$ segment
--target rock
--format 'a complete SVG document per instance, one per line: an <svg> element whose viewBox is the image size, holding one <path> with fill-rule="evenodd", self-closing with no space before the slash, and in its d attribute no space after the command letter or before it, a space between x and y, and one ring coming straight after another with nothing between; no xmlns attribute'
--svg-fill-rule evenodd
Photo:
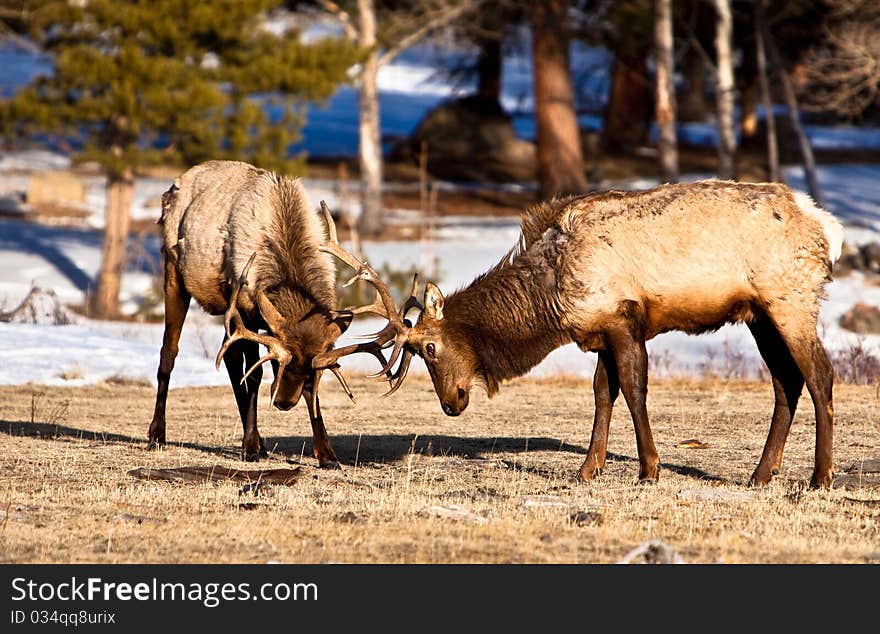
<svg viewBox="0 0 880 634"><path fill-rule="evenodd" d="M867 459L864 459L854 464L847 469L846 470L847 473L866 473L875 474L880 473L880 458L871 458Z"/></svg>
<svg viewBox="0 0 880 634"><path fill-rule="evenodd" d="M860 250L865 270L876 274L880 272L880 242L871 242L860 247Z"/></svg>
<svg viewBox="0 0 880 634"><path fill-rule="evenodd" d="M69 172L63 171L46 171L32 174L27 187L26 198L28 205L50 204L61 205L77 205L85 202L85 186L81 180Z"/></svg>
<svg viewBox="0 0 880 634"><path fill-rule="evenodd" d="M841 316L839 322L841 327L854 332L862 334L875 334L880 333L880 308L860 302L854 305Z"/></svg>
<svg viewBox="0 0 880 634"><path fill-rule="evenodd" d="M722 489L685 489L679 491L678 496L679 500L694 501L733 502L742 502L754 499L757 494L753 491L730 491Z"/></svg>
<svg viewBox="0 0 880 634"><path fill-rule="evenodd" d="M569 520L571 524L579 527L594 526L602 525L603 517L601 513L594 511L578 511L570 515Z"/></svg>
<svg viewBox="0 0 880 634"><path fill-rule="evenodd" d="M505 113L497 101L474 96L446 100L427 113L410 136L391 151L393 159L418 162L423 141L426 145L429 173L436 178L452 180L505 182L514 181L530 181L536 178L535 144L517 137L511 117Z"/></svg>
<svg viewBox="0 0 880 634"><path fill-rule="evenodd" d="M421 511L421 515L432 516L482 525L489 520L459 505L448 505L446 506L433 506L427 507Z"/></svg>
<svg viewBox="0 0 880 634"><path fill-rule="evenodd" d="M683 564L687 563L675 550L661 540L652 540L641 544L626 554L618 563L623 564Z"/></svg>
<svg viewBox="0 0 880 634"><path fill-rule="evenodd" d="M677 448L694 448L699 449L708 448L709 444L695 438L679 441L675 446Z"/></svg>
<svg viewBox="0 0 880 634"><path fill-rule="evenodd" d="M0 322L34 324L57 325L68 325L77 322L76 316L62 304L53 290L45 290L38 287L33 288L17 307L7 313L0 310Z"/></svg>

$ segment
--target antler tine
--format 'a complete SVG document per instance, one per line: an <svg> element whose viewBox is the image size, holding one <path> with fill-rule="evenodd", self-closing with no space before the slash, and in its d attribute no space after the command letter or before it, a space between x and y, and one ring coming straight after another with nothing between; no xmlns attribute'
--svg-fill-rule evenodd
<svg viewBox="0 0 880 634"><path fill-rule="evenodd" d="M405 336L403 337L395 337L394 344L391 355L388 361L381 369L381 370L373 374L368 375L368 378L377 378L384 374L387 375L390 370L394 365L403 350L407 340Z"/></svg>
<svg viewBox="0 0 880 634"><path fill-rule="evenodd" d="M381 352L382 347L375 341L365 343L353 344L327 352L314 358L312 364L314 369L331 369L332 365L337 365L338 358L352 354L365 352L371 354L378 359L383 366L387 363Z"/></svg>
<svg viewBox="0 0 880 634"><path fill-rule="evenodd" d="M397 321L397 310L389 289L381 280L373 268L344 249L339 241L334 221L326 202L322 200L320 206L328 227L328 241L319 246L319 250L337 257L357 273L347 284L359 279L369 282L376 289L377 297L369 306L345 309L355 314L366 312L372 312L395 322Z"/></svg>
<svg viewBox="0 0 880 634"><path fill-rule="evenodd" d="M421 311L425 308L417 298L419 285L418 284L418 272L414 272L413 281L410 296L406 301L400 312L400 318L405 319L407 314L412 308L416 308Z"/></svg>
<svg viewBox="0 0 880 634"><path fill-rule="evenodd" d="M318 395L318 388L323 371L323 369L316 369L312 383L312 390L309 396L311 403L310 415L313 413L317 413L318 403L317 399Z"/></svg>
<svg viewBox="0 0 880 634"><path fill-rule="evenodd" d="M387 393L383 394L383 398L391 395L397 391L404 381L407 375L410 364L414 354L411 350L405 349L398 369L389 380L391 387Z"/></svg>
<svg viewBox="0 0 880 634"><path fill-rule="evenodd" d="M347 395L353 403L357 403L357 402L344 376L341 371L339 364L333 364L329 369L334 375L340 383L344 390Z"/></svg>
<svg viewBox="0 0 880 634"><path fill-rule="evenodd" d="M245 373L241 380L242 384L259 367L267 361L276 360L279 364L273 384L270 403L274 403L278 391L280 387L280 380L285 368L292 358L290 352L283 347L279 339L269 335L263 335L252 331L246 327L237 307L239 294L242 287L248 285L247 276L258 252L254 252L249 258L240 275L233 283L232 291L227 309L224 315L224 323L226 330L226 338L219 351L215 360L215 366L218 370L221 361L232 344L240 340L249 340L266 346L269 352L252 365ZM235 325L235 332L231 331L231 325Z"/></svg>

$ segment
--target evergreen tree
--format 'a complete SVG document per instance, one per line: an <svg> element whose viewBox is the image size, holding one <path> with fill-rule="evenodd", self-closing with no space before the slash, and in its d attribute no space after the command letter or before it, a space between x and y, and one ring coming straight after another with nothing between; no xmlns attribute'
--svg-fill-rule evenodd
<svg viewBox="0 0 880 634"><path fill-rule="evenodd" d="M78 150L75 159L96 161L107 174L106 227L101 269L91 307L95 316L109 318L118 315L119 278L123 267L134 174L139 167L157 163L186 165L210 158L236 158L281 171L295 171L301 162L289 158L289 146L297 140L304 113L304 100L327 98L346 77L346 72L358 56L353 46L343 40L329 39L302 45L296 33L276 34L262 26L262 21L282 0L99 0L74 3L60 0L37 2L29 16L31 34L54 57L54 74L39 78L0 106L0 124L6 138L26 137L38 133L63 134Z"/></svg>

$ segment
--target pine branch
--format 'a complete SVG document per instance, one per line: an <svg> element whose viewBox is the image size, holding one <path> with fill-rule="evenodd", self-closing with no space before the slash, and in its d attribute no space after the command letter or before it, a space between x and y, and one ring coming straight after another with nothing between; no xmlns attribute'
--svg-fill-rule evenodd
<svg viewBox="0 0 880 634"><path fill-rule="evenodd" d="M350 14L337 4L331 0L317 0L317 3L327 12L339 22L348 38L353 41L357 41L358 37L358 32L352 21Z"/></svg>

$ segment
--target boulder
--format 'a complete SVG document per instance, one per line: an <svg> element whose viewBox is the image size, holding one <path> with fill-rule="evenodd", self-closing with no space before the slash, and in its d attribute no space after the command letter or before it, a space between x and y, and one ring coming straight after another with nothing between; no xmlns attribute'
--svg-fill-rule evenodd
<svg viewBox="0 0 880 634"><path fill-rule="evenodd" d="M426 113L412 134L391 151L391 159L418 163L422 144L426 143L429 173L436 178L451 180L503 182L518 181L533 181L536 177L535 144L517 137L511 117L504 112L497 100L471 96L445 101Z"/></svg>
<svg viewBox="0 0 880 634"><path fill-rule="evenodd" d="M69 172L63 171L46 171L34 173L31 177L28 184L26 194L26 201L31 206L43 204L62 205L77 205L85 202L85 186L81 180Z"/></svg>
<svg viewBox="0 0 880 634"><path fill-rule="evenodd" d="M854 332L862 334L876 334L880 333L880 308L860 302L853 306L842 315L839 322L841 327Z"/></svg>

